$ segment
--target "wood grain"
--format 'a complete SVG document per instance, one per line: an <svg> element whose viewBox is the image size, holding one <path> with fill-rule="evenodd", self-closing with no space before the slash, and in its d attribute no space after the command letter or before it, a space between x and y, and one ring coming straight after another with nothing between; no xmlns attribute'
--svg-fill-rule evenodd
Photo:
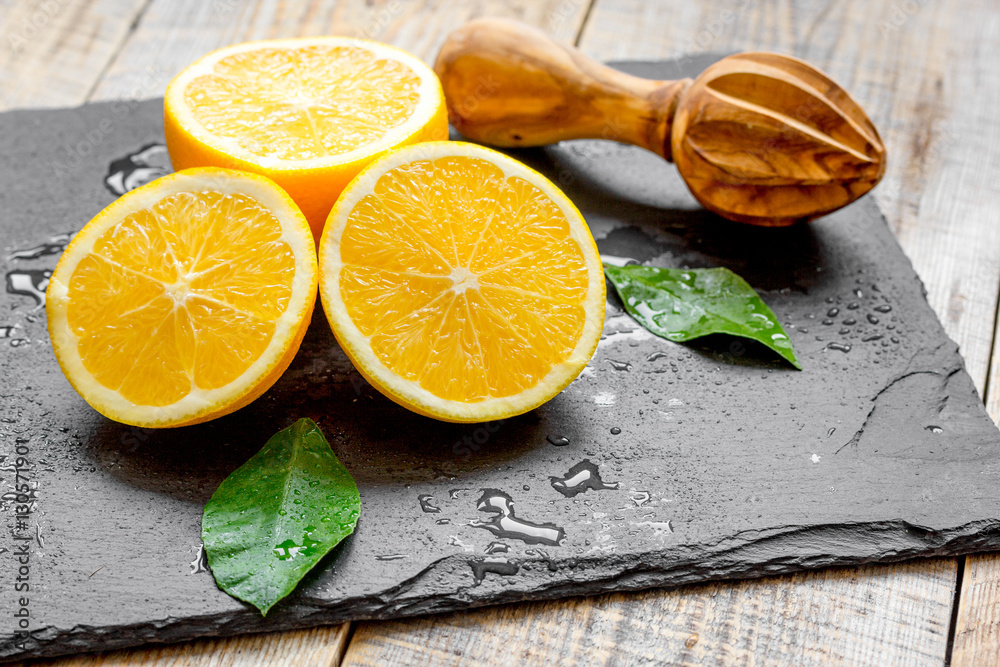
<svg viewBox="0 0 1000 667"><path fill-rule="evenodd" d="M1000 276L1000 228L996 206L1000 177L997 102L997 8L975 0L923 3L877 5L859 0L805 6L792 2L737 0L643 2L639 0L597 0L578 43L587 54L604 60L678 57L703 51L774 50L802 57L830 74L862 104L884 136L889 156L888 176L874 193L928 288L929 299L951 336L961 345L970 372L981 393L986 383ZM344 664L457 664L461 658L491 664L571 664L640 663L783 664L943 664L956 578L956 560L942 559L896 566L838 570L741 583L506 608L435 619L359 625ZM998 619L996 597L986 596L992 607L971 613L970 619ZM997 649L999 622L986 620L991 632L982 633ZM990 570L991 592L1000 592L1000 568ZM982 658L965 664L991 664ZM692 647L677 643L691 637Z"/></svg>
<svg viewBox="0 0 1000 667"><path fill-rule="evenodd" d="M315 628L301 631L248 635L235 638L212 639L140 649L76 656L52 661L36 662L31 664L59 667L192 667L207 665L214 667L239 667L245 665L266 665L270 667L334 667L340 663L348 638L348 624L343 624L332 628Z"/></svg>
<svg viewBox="0 0 1000 667"><path fill-rule="evenodd" d="M168 81L184 67L209 51L238 42L260 39L327 34L347 35L387 42L401 47L430 62L447 33L469 19L486 15L511 16L539 26L561 39L574 39L582 23L589 0L561 0L500 2L484 0L463 2L400 0L353 0L345 2L301 2L222 0L152 0L136 29L128 38L95 89L92 99L112 99L128 95L152 76L161 83L148 97L160 94Z"/></svg>
<svg viewBox="0 0 1000 667"><path fill-rule="evenodd" d="M974 667L1000 664L1000 555L990 554L968 556L965 561L956 620L951 664L955 667ZM998 309L992 359L986 397L987 409L994 422L1000 423L1000 309Z"/></svg>
<svg viewBox="0 0 1000 667"><path fill-rule="evenodd" d="M943 641L947 637L951 589L937 584L955 569L950 559L896 565L897 576L888 587L881 567L864 567L846 571L805 573L766 581L696 586L669 593L659 591L497 607L475 612L405 621L360 624L344 658L343 667L394 665L625 665L658 664L681 665L724 664L814 665L907 664L941 665Z"/></svg>
<svg viewBox="0 0 1000 667"><path fill-rule="evenodd" d="M15 107L66 106L82 103L114 55L135 20L149 0L23 0L0 3L0 111Z"/></svg>

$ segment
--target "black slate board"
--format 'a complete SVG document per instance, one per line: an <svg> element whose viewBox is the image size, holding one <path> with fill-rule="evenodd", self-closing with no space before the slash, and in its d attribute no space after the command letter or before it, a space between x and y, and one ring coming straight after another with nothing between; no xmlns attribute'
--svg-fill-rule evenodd
<svg viewBox="0 0 1000 667"><path fill-rule="evenodd" d="M753 284L786 325L805 370L798 372L749 342L722 337L683 347L652 337L610 301L604 339L586 372L556 399L528 415L489 425L447 425L411 414L373 392L340 352L320 312L289 372L265 396L237 414L197 427L157 431L120 426L98 415L75 394L56 366L45 331L42 291L67 237L123 190L164 172L160 102L94 104L75 110L10 112L0 115L0 222L7 290L0 298L0 355L3 413L0 423L0 658L13 659L193 638L435 612L497 603L769 574L818 567L1000 549L999 433L986 414L957 352L925 300L922 286L870 197L815 223L777 231L732 224L698 209L671 166L649 153L607 142L577 142L513 154L551 176L583 210L603 253L667 266L729 266ZM357 532L330 555L267 619L218 590L198 557L201 507L224 477L260 448L269 435L304 415L318 422L362 489L363 509ZM629 64L639 74L670 78L702 69L705 62ZM29 487L29 508L18 507L15 474ZM520 535L499 528L502 513L523 523ZM23 617L31 634L27 641L15 634Z"/></svg>

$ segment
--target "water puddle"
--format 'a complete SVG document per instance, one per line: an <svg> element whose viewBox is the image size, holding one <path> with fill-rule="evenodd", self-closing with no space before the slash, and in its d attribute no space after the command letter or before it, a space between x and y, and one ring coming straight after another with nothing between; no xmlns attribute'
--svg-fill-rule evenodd
<svg viewBox="0 0 1000 667"><path fill-rule="evenodd" d="M468 525L487 530L497 537L504 539L516 539L528 544L542 544L558 546L565 537L564 529L551 523L535 523L518 518L514 513L513 500L508 494L496 489L484 489L483 494L477 503L477 510L493 514L488 520L472 520Z"/></svg>
<svg viewBox="0 0 1000 667"><path fill-rule="evenodd" d="M585 459L571 467L564 477L550 477L551 486L566 497L573 497L588 490L598 491L603 490L614 490L619 488L619 482L606 483L602 480L598 466L589 460Z"/></svg>
<svg viewBox="0 0 1000 667"><path fill-rule="evenodd" d="M485 557L487 558L469 560L468 563L471 567L476 585L479 585L484 579L487 573L491 573L503 576L511 576L517 574L520 568L518 564L511 562L504 558L496 557Z"/></svg>
<svg viewBox="0 0 1000 667"><path fill-rule="evenodd" d="M6 273L6 289L8 293L33 299L38 309L45 305L45 291L48 285L52 270L19 270Z"/></svg>
<svg viewBox="0 0 1000 667"><path fill-rule="evenodd" d="M204 544L199 544L197 552L193 561L189 565L190 569L189 574L196 574L209 571L207 560L207 555L205 551Z"/></svg>
<svg viewBox="0 0 1000 667"><path fill-rule="evenodd" d="M44 256L58 254L62 252L74 235L73 231L52 236L43 243L33 247L17 250L12 253L8 256L8 260L30 260L37 259Z"/></svg>

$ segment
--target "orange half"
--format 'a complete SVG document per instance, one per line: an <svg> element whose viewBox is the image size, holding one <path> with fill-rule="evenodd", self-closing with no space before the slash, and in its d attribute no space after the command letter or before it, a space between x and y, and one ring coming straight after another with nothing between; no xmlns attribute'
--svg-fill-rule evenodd
<svg viewBox="0 0 1000 667"><path fill-rule="evenodd" d="M334 201L350 180L375 157L395 148L422 141L448 138L447 115L440 83L432 70L420 60L402 50L373 41L343 37L325 36L242 43L210 53L186 68L170 82L165 97L165 136L174 169L204 166L226 167L259 173L277 182L297 203L309 221L317 240Z"/></svg>
<svg viewBox="0 0 1000 667"><path fill-rule="evenodd" d="M554 397L579 374L593 355L602 330L605 304L605 283L598 251L585 221L570 201L548 179L501 153L463 142L433 142L401 149L373 163L350 184L332 210L320 245L320 291L327 317L340 344L362 374L382 393L413 411L447 421L472 422L493 420L523 413Z"/></svg>
<svg viewBox="0 0 1000 667"><path fill-rule="evenodd" d="M286 193L266 178L257 175L212 168L190 170L166 176L121 197L91 220L74 238L59 261L47 289L47 319L54 352L66 377L81 396L97 410L115 421L146 427L177 426L201 422L232 412L253 400L273 384L292 360L306 330L315 301L317 270L313 241L306 220Z"/></svg>

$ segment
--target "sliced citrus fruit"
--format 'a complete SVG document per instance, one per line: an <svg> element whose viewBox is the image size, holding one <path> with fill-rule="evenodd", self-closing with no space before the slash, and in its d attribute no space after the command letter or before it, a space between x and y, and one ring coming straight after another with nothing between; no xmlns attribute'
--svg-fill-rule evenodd
<svg viewBox="0 0 1000 667"><path fill-rule="evenodd" d="M317 275L315 248L307 222L290 197L272 182L259 175L205 167L168 175L122 196L92 219L74 238L59 261L47 289L47 319L54 351L62 370L78 393L99 412L116 421L146 427L180 426L206 421L243 407L270 387L290 363L305 333L315 302Z"/></svg>
<svg viewBox="0 0 1000 667"><path fill-rule="evenodd" d="M605 283L599 254L587 225L574 205L545 177L501 153L463 142L431 142L402 149L373 162L347 187L330 214L320 245L320 292L327 317L340 344L360 372L383 394L415 412L446 421L472 422L493 420L527 412L555 396L581 372L594 353L602 330L605 305Z"/></svg>
<svg viewBox="0 0 1000 667"><path fill-rule="evenodd" d="M316 37L243 43L212 52L180 72L168 86L165 98L165 131L168 150L175 169L203 166L229 167L259 173L274 180L291 195L308 219L317 240L332 205L344 187L373 158L389 150L420 141L447 139L448 133L446 108L439 80L429 67L409 53L377 42L343 37Z"/></svg>

